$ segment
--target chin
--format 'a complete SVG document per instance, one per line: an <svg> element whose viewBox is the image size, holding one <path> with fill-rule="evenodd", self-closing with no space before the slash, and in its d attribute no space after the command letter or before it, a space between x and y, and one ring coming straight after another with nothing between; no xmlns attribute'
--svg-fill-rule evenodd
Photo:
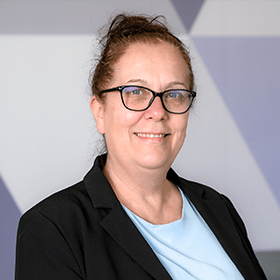
<svg viewBox="0 0 280 280"><path fill-rule="evenodd" d="M141 165L146 168L153 169L159 169L161 168L166 169L170 167L172 163L172 161L170 161L170 156L169 158L164 156L160 155L156 157L156 156L149 155L145 157L140 161L140 165Z"/></svg>

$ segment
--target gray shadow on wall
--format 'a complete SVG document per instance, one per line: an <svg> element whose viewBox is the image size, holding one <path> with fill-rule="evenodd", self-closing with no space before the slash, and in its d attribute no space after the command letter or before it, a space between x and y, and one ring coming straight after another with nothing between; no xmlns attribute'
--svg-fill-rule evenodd
<svg viewBox="0 0 280 280"><path fill-rule="evenodd" d="M256 254L259 261L266 275L269 280L280 280L280 251L267 251L263 252L257 252Z"/></svg>

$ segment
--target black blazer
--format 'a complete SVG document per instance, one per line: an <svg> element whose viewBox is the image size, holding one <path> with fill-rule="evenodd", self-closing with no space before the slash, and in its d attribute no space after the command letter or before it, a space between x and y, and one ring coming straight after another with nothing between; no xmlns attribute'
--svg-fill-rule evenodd
<svg viewBox="0 0 280 280"><path fill-rule="evenodd" d="M93 167L82 181L71 187L61 191L44 200L28 211L20 218L17 240L15 280L76 280L80 279L95 280L145 280L149 279L170 280L170 276L125 212L115 195L110 185L103 174L97 158ZM242 221L231 203L226 197L203 185L185 180L177 176L171 168L166 177L179 186L195 206L216 236L225 250L245 279L257 280L266 278L255 256L249 241Z"/></svg>

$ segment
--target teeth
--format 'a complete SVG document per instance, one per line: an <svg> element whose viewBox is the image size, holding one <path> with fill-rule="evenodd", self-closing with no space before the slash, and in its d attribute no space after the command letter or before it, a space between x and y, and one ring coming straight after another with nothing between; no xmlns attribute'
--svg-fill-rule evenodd
<svg viewBox="0 0 280 280"><path fill-rule="evenodd" d="M164 136L164 134L148 134L140 133L136 133L137 136L142 137L157 138L163 138Z"/></svg>

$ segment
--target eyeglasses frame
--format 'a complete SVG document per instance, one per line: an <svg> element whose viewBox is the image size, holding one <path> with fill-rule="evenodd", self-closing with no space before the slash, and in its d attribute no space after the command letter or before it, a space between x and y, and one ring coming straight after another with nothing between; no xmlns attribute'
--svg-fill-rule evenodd
<svg viewBox="0 0 280 280"><path fill-rule="evenodd" d="M125 108L131 111L135 111L138 112L147 110L151 105L157 96L158 97L159 97L161 101L163 108L168 112L174 114L183 114L187 112L191 107L196 96L196 92L185 89L169 89L162 92L156 92L150 89L143 86L131 85L123 85L125 86L120 86L100 91L101 94L109 92L118 91L120 92L122 102ZM148 106L144 109L140 109L140 110L128 108L125 103L123 99L123 89L127 87L137 87L145 89L149 91L153 94L153 96L149 102ZM165 106L163 100L163 95L167 92L168 92L174 90L182 90L187 92L190 93L192 98L189 106L186 111L180 112L173 112L168 110Z"/></svg>

